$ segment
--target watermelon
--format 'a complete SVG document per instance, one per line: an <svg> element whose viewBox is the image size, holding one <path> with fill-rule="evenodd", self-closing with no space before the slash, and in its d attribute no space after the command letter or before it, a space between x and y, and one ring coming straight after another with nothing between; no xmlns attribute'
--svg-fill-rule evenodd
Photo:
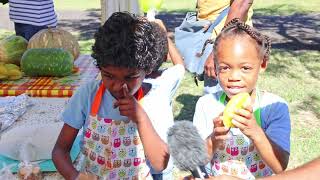
<svg viewBox="0 0 320 180"><path fill-rule="evenodd" d="M28 49L23 55L21 61L21 68L25 75L30 76L55 76L60 77L67 76L71 74L72 74L73 66L73 58L72 54L68 51L61 48L35 48L33 49Z"/></svg>
<svg viewBox="0 0 320 180"><path fill-rule="evenodd" d="M28 43L28 41L22 37L20 36L12 35L5 38L0 41L0 62L16 64L19 65L20 63L21 58L23 54L27 49Z"/></svg>

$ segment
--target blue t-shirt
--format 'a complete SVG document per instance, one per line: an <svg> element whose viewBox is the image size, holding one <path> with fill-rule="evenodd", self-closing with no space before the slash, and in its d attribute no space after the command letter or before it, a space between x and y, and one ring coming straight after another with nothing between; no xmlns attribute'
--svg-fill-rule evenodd
<svg viewBox="0 0 320 180"><path fill-rule="evenodd" d="M264 131L268 137L276 144L284 150L290 154L290 133L291 129L289 111L287 103L280 97L276 95L266 92L260 92L260 97L259 103L257 97L254 106L254 110L260 106L261 112L261 126ZM193 121L199 132L204 139L210 135L213 131L213 119L217 117L225 108L225 104L219 103L219 98L223 92L221 91L215 93L206 95L200 98L197 103Z"/></svg>

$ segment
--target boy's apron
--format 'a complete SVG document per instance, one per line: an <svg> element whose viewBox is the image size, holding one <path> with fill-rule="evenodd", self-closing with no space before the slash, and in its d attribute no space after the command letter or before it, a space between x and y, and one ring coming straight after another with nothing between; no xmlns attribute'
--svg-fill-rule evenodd
<svg viewBox="0 0 320 180"><path fill-rule="evenodd" d="M253 143L248 137L241 132L239 128L231 128L228 134L231 135L231 139L226 140L224 146L219 148L216 152L211 162L212 166L212 171L214 176L225 174L236 176L243 179L254 179L257 177L269 176L273 174L272 170L264 163ZM257 99L259 107L254 111L254 115L258 125L261 127L261 121L260 96L258 89L257 91ZM223 104L225 104L226 94L224 93L220 96L219 101Z"/></svg>
<svg viewBox="0 0 320 180"><path fill-rule="evenodd" d="M140 139L136 124L130 120L123 121L115 120L98 116L99 108L106 88L102 82L99 88L94 99L92 106L87 129L86 130L84 136L82 152L84 156L83 164L81 169L96 175L101 179L151 179L150 168L146 165L146 161L143 146ZM136 99L140 100L143 96L142 88L139 88Z"/></svg>

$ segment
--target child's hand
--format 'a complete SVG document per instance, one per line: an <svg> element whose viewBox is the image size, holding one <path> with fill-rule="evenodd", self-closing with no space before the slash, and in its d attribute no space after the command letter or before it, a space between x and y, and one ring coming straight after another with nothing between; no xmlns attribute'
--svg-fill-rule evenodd
<svg viewBox="0 0 320 180"><path fill-rule="evenodd" d="M227 135L229 131L229 128L223 126L222 112L218 117L213 120L214 126L213 133L211 135L211 139L215 147L219 147L223 145L224 141L228 139L230 137Z"/></svg>
<svg viewBox="0 0 320 180"><path fill-rule="evenodd" d="M126 84L124 84L123 89L123 98L120 99L114 103L114 108L119 107L120 115L128 117L131 120L138 124L140 119L141 119L140 116L145 114L144 110L138 102L133 95L130 94L128 88Z"/></svg>
<svg viewBox="0 0 320 180"><path fill-rule="evenodd" d="M157 23L167 34L167 30L166 27L161 19L155 19L154 22Z"/></svg>
<svg viewBox="0 0 320 180"><path fill-rule="evenodd" d="M263 131L259 125L257 123L253 113L253 109L251 104L248 104L242 109L237 110L233 116L233 118L232 123L233 123L235 127L239 128L242 132L252 140L254 140L260 137L261 133L263 133Z"/></svg>

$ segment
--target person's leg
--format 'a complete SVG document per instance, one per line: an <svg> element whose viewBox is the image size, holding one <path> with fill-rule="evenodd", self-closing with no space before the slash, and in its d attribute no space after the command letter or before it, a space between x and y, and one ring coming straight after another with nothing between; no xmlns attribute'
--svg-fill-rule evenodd
<svg viewBox="0 0 320 180"><path fill-rule="evenodd" d="M29 41L30 38L39 31L43 29L45 29L48 27L46 26L36 26L27 24L15 23L15 27L16 35L18 35L23 37L27 40Z"/></svg>
<svg viewBox="0 0 320 180"><path fill-rule="evenodd" d="M152 176L153 180L163 180L162 174L152 174Z"/></svg>
<svg viewBox="0 0 320 180"><path fill-rule="evenodd" d="M221 90L221 88L219 84L217 79L214 79L209 77L205 75L204 76L204 94L209 94L217 92Z"/></svg>
<svg viewBox="0 0 320 180"><path fill-rule="evenodd" d="M162 172L164 173L158 174L152 174L153 180L172 180L173 178L173 172L172 170L170 171L165 172L167 171Z"/></svg>
<svg viewBox="0 0 320 180"><path fill-rule="evenodd" d="M23 32L25 32L24 28L24 24L18 23L14 23L14 25L15 31L17 36L21 36L25 38L25 33Z"/></svg>

